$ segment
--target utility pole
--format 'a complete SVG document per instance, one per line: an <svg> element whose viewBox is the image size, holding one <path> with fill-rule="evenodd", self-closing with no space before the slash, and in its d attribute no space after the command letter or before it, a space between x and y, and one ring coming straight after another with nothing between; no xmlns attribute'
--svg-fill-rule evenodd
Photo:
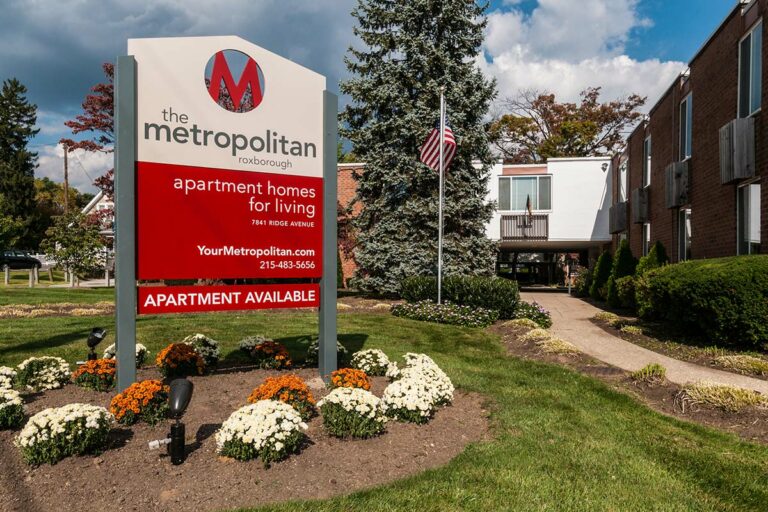
<svg viewBox="0 0 768 512"><path fill-rule="evenodd" d="M68 146L63 143L64 153L64 184L63 188L64 194L64 214L66 215L68 212L69 193L68 176Z"/></svg>

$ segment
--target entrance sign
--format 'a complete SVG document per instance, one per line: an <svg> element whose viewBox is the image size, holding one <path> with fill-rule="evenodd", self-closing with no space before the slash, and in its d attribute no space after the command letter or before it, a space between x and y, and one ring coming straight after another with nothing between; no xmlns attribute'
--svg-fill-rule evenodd
<svg viewBox="0 0 768 512"><path fill-rule="evenodd" d="M325 77L235 36L128 40L128 57L118 57L115 81L116 128L115 177L117 260L118 385L121 390L135 380L135 369L128 367L135 343L135 315L321 306L320 361L321 375L326 376L335 368L336 326L336 97L325 91ZM271 279L274 284L246 285L139 287L137 300L136 280L255 279ZM294 282L298 279L320 279L320 284Z"/></svg>

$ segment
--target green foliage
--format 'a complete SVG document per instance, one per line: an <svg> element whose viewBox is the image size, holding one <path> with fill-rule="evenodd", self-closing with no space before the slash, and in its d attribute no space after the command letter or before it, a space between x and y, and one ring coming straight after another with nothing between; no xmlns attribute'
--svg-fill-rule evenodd
<svg viewBox="0 0 768 512"><path fill-rule="evenodd" d="M606 287L606 297L608 304L612 307L622 307L622 302L619 295L616 281L624 277L634 275L637 264L637 260L632 254L627 240L622 240L614 256L611 274Z"/></svg>
<svg viewBox="0 0 768 512"><path fill-rule="evenodd" d="M578 297L588 297L591 285L594 268L590 267L590 268L579 267L573 285L573 293Z"/></svg>
<svg viewBox="0 0 768 512"><path fill-rule="evenodd" d="M695 260L666 266L649 271L638 279L636 295L639 313L642 317L666 320L698 334L706 336L712 341L744 346L761 347L768 339L768 255L757 255L714 259Z"/></svg>
<svg viewBox="0 0 768 512"><path fill-rule="evenodd" d="M353 30L360 40L352 45L346 63L351 77L339 87L351 100L341 116L341 135L352 142L356 156L367 166L358 179L358 198L363 209L354 221L357 237L355 257L359 267L353 286L361 290L398 295L402 279L407 276L436 274L438 246L438 174L419 161L419 149L439 118L440 86L445 86L445 98L451 126L458 143L456 155L445 175L444 269L447 275L491 275L495 262L495 244L485 236L485 225L491 218L493 207L485 198L493 160L484 127L485 117L496 86L475 64L484 39L485 6L470 0L392 2L388 0L359 0L352 14L358 24Z"/></svg>
<svg viewBox="0 0 768 512"><path fill-rule="evenodd" d="M768 375L768 361L762 358L746 355L723 355L714 358L714 363L720 366L746 374L753 375L759 375L763 376Z"/></svg>
<svg viewBox="0 0 768 512"><path fill-rule="evenodd" d="M618 298L619 306L625 308L633 310L635 309L635 276L625 276L616 280L614 284Z"/></svg>
<svg viewBox="0 0 768 512"><path fill-rule="evenodd" d="M314 336L307 349L305 363L310 366L316 366L319 362L319 339ZM342 368L347 356L348 352L345 346L341 342L337 341L337 368Z"/></svg>
<svg viewBox="0 0 768 512"><path fill-rule="evenodd" d="M604 300L606 295L606 286L611 275L613 260L611 255L608 251L604 251L600 256L595 266L589 290L589 293L592 298L596 300Z"/></svg>
<svg viewBox="0 0 768 512"><path fill-rule="evenodd" d="M498 311L446 303L438 305L428 300L416 303L396 304L392 306L391 312L395 316L424 321L470 327L486 327L498 320Z"/></svg>
<svg viewBox="0 0 768 512"><path fill-rule="evenodd" d="M345 288L343 269L340 253L337 249L337 289Z"/></svg>
<svg viewBox="0 0 768 512"><path fill-rule="evenodd" d="M24 222L17 218L0 214L0 250L15 247L24 229ZM0 197L0 203L2 203L2 197ZM0 206L0 210L2 210L2 206Z"/></svg>
<svg viewBox="0 0 768 512"><path fill-rule="evenodd" d="M538 326L546 329L552 326L551 313L541 306L541 305L534 301L530 303L524 301L520 301L516 311L515 318L520 319L529 319L535 322Z"/></svg>
<svg viewBox="0 0 768 512"><path fill-rule="evenodd" d="M358 438L368 438L376 436L385 430L385 423L376 419L365 416L353 411L348 411L340 404L328 402L323 404L320 408L323 419L323 427L330 434L336 437L343 438L349 437Z"/></svg>
<svg viewBox="0 0 768 512"><path fill-rule="evenodd" d="M46 231L46 237L41 248L56 261L57 265L69 270L79 277L95 271L103 265L102 242L97 225L88 222L85 216L77 211L56 218L53 225Z"/></svg>
<svg viewBox="0 0 768 512"><path fill-rule="evenodd" d="M687 405L704 405L714 407L730 413L737 412L748 408L761 406L765 407L768 402L764 396L753 390L709 382L697 382L688 384L681 390L675 398L675 402L683 408Z"/></svg>
<svg viewBox="0 0 768 512"><path fill-rule="evenodd" d="M649 364L631 374L631 378L636 381L644 382L650 384L658 383L662 381L666 378L666 368L658 363L649 363Z"/></svg>
<svg viewBox="0 0 768 512"><path fill-rule="evenodd" d="M647 255L640 258L640 260L636 268L636 275L640 276L648 271L662 266L668 264L669 261L663 244L658 240L651 248Z"/></svg>
<svg viewBox="0 0 768 512"><path fill-rule="evenodd" d="M442 297L443 301L455 304L498 311L500 319L510 319L515 318L519 300L519 290L516 282L502 278L494 277L464 276L447 276L442 283ZM437 281L435 277L428 277L410 277L403 280L401 287L401 297L409 302L419 302L427 300L437 301Z"/></svg>

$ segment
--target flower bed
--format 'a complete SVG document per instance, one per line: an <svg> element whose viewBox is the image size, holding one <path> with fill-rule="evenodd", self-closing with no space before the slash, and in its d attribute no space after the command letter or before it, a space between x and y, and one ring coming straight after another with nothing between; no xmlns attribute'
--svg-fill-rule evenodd
<svg viewBox="0 0 768 512"><path fill-rule="evenodd" d="M116 361L113 359L97 359L88 361L79 367L72 375L72 380L76 385L98 391L107 391L113 388L116 382Z"/></svg>
<svg viewBox="0 0 768 512"><path fill-rule="evenodd" d="M145 363L147 355L151 354L150 353L147 348L147 347L140 343L136 343L135 347L136 367L139 368ZM103 355L103 359L114 359L116 356L116 345L111 343L104 351Z"/></svg>
<svg viewBox="0 0 768 512"><path fill-rule="evenodd" d="M435 398L434 406L438 406L450 404L453 400L454 387L449 377L445 373L427 354L408 353L403 356L405 360L405 368L399 372L396 379L403 379L422 380L430 387Z"/></svg>
<svg viewBox="0 0 768 512"><path fill-rule="evenodd" d="M369 377L364 371L351 368L342 368L331 373L330 382L330 386L336 388L359 388L365 390L370 390L371 384Z"/></svg>
<svg viewBox="0 0 768 512"><path fill-rule="evenodd" d="M58 357L44 356L28 358L17 366L17 381L19 385L26 386L34 391L40 391L61 388L70 380L70 369L68 363L63 359Z"/></svg>
<svg viewBox="0 0 768 512"><path fill-rule="evenodd" d="M297 411L289 405L279 401L269 400L263 400L238 409L225 421L215 435L218 451L221 455L243 461L259 457L266 468L273 462L284 459L290 454L298 452L305 436L306 425Z"/></svg>
<svg viewBox="0 0 768 512"><path fill-rule="evenodd" d="M175 343L168 346L159 352L156 358L156 363L162 375L169 378L176 377L183 377L191 375L202 375L205 370L205 363L203 359L195 349L190 345L183 343Z"/></svg>
<svg viewBox="0 0 768 512"><path fill-rule="evenodd" d="M432 417L435 411L435 404L438 400L425 380L403 378L388 385L381 398L381 408L386 416L402 421L420 424L428 422Z"/></svg>
<svg viewBox="0 0 768 512"><path fill-rule="evenodd" d="M370 392L360 388L340 387L332 391L318 403L323 417L323 424L328 433L336 437L345 437L368 438L382 433L385 429L386 417L381 408L381 401Z"/></svg>
<svg viewBox="0 0 768 512"><path fill-rule="evenodd" d="M251 349L250 356L253 361L261 368L266 369L283 369L292 367L292 361L286 347L279 343L271 340L267 340L258 343Z"/></svg>
<svg viewBox="0 0 768 512"><path fill-rule="evenodd" d="M19 393L11 389L0 388L0 429L11 429L16 428L22 424L24 419L24 405Z"/></svg>
<svg viewBox="0 0 768 512"><path fill-rule="evenodd" d="M255 336L249 336L242 339L239 343L239 349L244 352L248 354L252 351L255 346L266 341L273 342L273 340L261 335L257 335Z"/></svg>
<svg viewBox="0 0 768 512"><path fill-rule="evenodd" d="M202 334L198 333L186 337L182 342L193 347L203 359L206 367L211 367L217 365L220 358L221 353L218 341L212 339Z"/></svg>
<svg viewBox="0 0 768 512"><path fill-rule="evenodd" d="M381 376L385 375L387 370L391 363L389 359L385 353L378 349L366 349L354 353L352 357L350 365L352 368L361 370L370 376Z"/></svg>
<svg viewBox="0 0 768 512"><path fill-rule="evenodd" d="M13 369L9 367L0 366L0 389L13 389L17 376L17 372Z"/></svg>
<svg viewBox="0 0 768 512"><path fill-rule="evenodd" d="M312 366L317 365L319 361L319 338L313 338L308 347L305 360L305 364ZM342 367L345 360L346 360L348 353L347 349L341 343L337 341L337 367Z"/></svg>
<svg viewBox="0 0 768 512"><path fill-rule="evenodd" d="M169 395L169 386L164 385L158 380L146 380L136 382L114 397L110 404L110 411L118 422L125 425L131 425L141 420L149 424L154 425L166 418L169 407L168 401Z"/></svg>
<svg viewBox="0 0 768 512"><path fill-rule="evenodd" d="M390 312L395 316L424 321L469 327L486 327L494 323L499 317L499 311L467 306L462 306L448 303L438 304L431 301L424 301L416 303L394 304Z"/></svg>
<svg viewBox="0 0 768 512"><path fill-rule="evenodd" d="M23 457L28 464L35 466L45 463L53 464L68 456L103 452L107 445L109 429L114 417L104 408L88 404L74 403L62 407L46 409L32 416L15 440L15 444L21 451Z"/></svg>
<svg viewBox="0 0 768 512"><path fill-rule="evenodd" d="M306 420L313 416L315 412L315 401L309 389L304 381L296 375L285 375L283 376L267 378L259 387L255 388L248 398L248 403L256 403L261 400L277 400L291 405L301 415L302 419Z"/></svg>
<svg viewBox="0 0 768 512"><path fill-rule="evenodd" d="M524 301L520 301L517 306L515 313L515 318L520 319L529 319L536 323L539 327L548 328L552 326L551 313L541 306L541 305L534 301L530 303Z"/></svg>

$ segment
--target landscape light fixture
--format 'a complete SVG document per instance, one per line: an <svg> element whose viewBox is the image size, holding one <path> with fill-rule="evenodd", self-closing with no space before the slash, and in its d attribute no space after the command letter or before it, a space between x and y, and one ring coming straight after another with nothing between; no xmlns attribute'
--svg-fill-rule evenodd
<svg viewBox="0 0 768 512"><path fill-rule="evenodd" d="M180 421L190 402L193 392L193 384L186 379L180 378L172 381L170 385L169 404L169 416L176 421L171 426L170 433L166 439L157 440L149 442L149 446L150 450L159 449L161 445L166 445L172 464L179 465L183 463L185 459L185 425Z"/></svg>
<svg viewBox="0 0 768 512"><path fill-rule="evenodd" d="M106 330L102 328L98 327L92 328L86 343L89 349L89 352L87 358L89 361L98 359L97 355L95 351L95 347L105 338L106 334Z"/></svg>

